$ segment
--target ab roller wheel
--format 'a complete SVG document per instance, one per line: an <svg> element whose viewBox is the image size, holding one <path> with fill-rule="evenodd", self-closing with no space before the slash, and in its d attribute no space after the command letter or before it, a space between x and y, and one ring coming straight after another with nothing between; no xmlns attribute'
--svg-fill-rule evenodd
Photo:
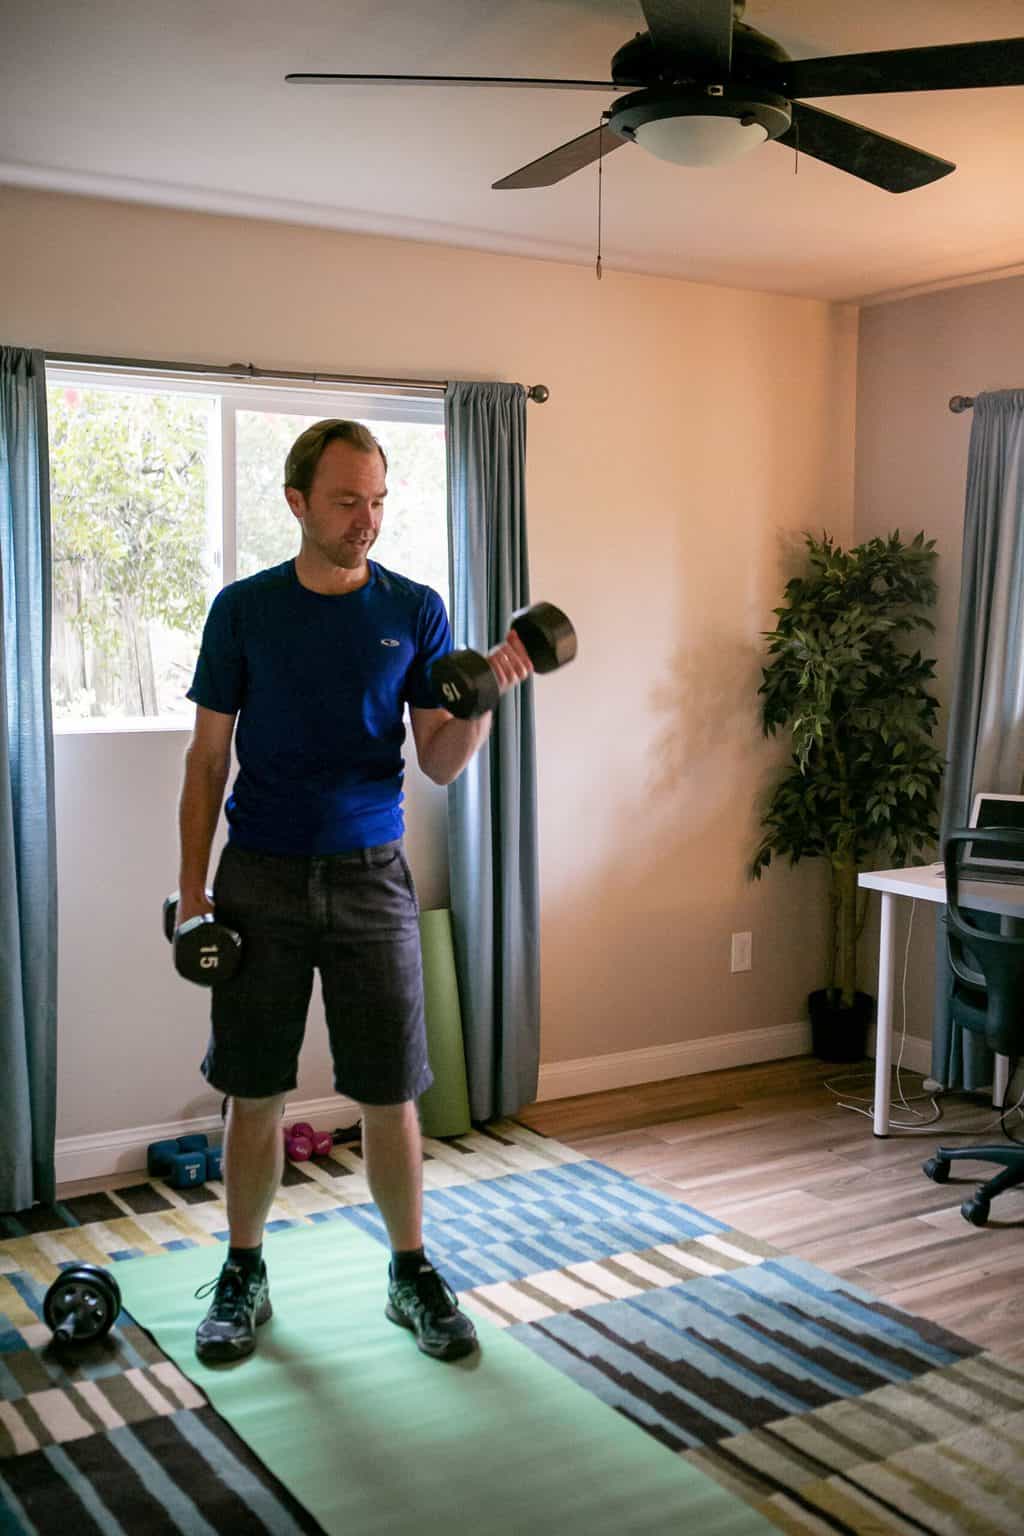
<svg viewBox="0 0 1024 1536"><path fill-rule="evenodd" d="M87 1343L103 1338L113 1326L121 1309L121 1295L117 1283L109 1272L98 1266L83 1263L74 1265L63 1271L48 1289L43 1302L43 1318L53 1333L55 1344L62 1346Z"/></svg>

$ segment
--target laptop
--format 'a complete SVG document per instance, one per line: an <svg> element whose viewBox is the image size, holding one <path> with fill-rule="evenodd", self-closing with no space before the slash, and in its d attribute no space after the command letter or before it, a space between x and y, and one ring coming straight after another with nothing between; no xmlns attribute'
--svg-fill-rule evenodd
<svg viewBox="0 0 1024 1536"><path fill-rule="evenodd" d="M979 847L976 855L973 845L967 845L968 850L960 867L960 878L966 880L991 881L1009 884L1024 884L1024 859L1021 848L1008 844L995 843ZM983 828L1010 828L1024 832L1024 795L1004 794L981 792L975 795L968 826Z"/></svg>

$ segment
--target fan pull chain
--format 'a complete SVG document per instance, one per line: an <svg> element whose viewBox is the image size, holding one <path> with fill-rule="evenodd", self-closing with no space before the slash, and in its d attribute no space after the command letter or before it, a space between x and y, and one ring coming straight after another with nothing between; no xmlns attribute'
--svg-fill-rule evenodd
<svg viewBox="0 0 1024 1536"><path fill-rule="evenodd" d="M794 148L794 175L797 175L799 170L799 155L800 151L799 146L799 118L796 118L793 126L795 131Z"/></svg>
<svg viewBox="0 0 1024 1536"><path fill-rule="evenodd" d="M596 263L596 276L599 281L602 277L602 195L603 173L603 131L604 123L603 118L599 124L598 190L597 256Z"/></svg>

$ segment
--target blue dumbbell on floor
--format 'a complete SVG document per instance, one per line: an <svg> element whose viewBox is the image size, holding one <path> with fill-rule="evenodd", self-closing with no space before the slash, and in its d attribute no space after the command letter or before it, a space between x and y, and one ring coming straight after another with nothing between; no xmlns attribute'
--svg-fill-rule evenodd
<svg viewBox="0 0 1024 1536"><path fill-rule="evenodd" d="M181 1189L202 1185L209 1179L222 1179L222 1151L220 1147L210 1147L206 1134L192 1134L180 1138L152 1143L147 1147L147 1170L151 1176L162 1178L174 1188Z"/></svg>
<svg viewBox="0 0 1024 1536"><path fill-rule="evenodd" d="M171 1171L166 1177L172 1188L179 1189L200 1186L206 1182L206 1154L203 1150L179 1152L173 1160Z"/></svg>

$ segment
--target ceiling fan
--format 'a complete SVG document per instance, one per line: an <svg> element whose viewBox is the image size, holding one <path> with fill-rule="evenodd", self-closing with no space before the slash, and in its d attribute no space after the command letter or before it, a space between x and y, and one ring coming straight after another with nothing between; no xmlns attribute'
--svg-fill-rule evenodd
<svg viewBox="0 0 1024 1536"><path fill-rule="evenodd" d="M715 165L732 159L771 139L887 190L898 193L929 184L955 169L954 163L807 104L803 98L1024 85L1024 38L926 47L793 60L777 42L741 21L746 0L638 0L647 28L618 50L611 61L609 81L461 76L293 73L284 77L291 83L430 85L627 92L602 112L600 124L493 183L495 190L535 188L554 184L631 142L662 158L684 165Z"/></svg>

